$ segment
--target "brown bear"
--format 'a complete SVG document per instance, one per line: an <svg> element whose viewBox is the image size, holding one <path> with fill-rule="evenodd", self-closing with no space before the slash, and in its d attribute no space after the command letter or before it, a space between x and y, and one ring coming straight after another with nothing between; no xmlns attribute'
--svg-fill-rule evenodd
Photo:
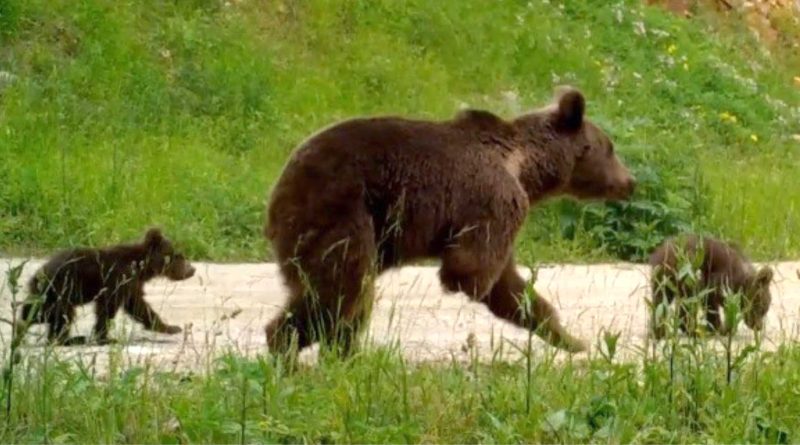
<svg viewBox="0 0 800 445"><path fill-rule="evenodd" d="M750 328L757 331L763 328L764 318L771 304L770 286L773 276L772 268L766 267L756 270L739 248L712 237L688 234L667 239L650 256L652 297L651 332L656 339L663 338L665 329L663 321L657 319L657 309L663 302L670 304L676 299L682 300L694 296L699 297L705 310L707 328L716 333L726 333L721 324L721 309L728 293L739 293L742 298L742 312L745 323ZM678 304L678 310L681 331L694 335L694 315L686 304ZM683 272L688 266L698 272L693 275Z"/></svg>
<svg viewBox="0 0 800 445"><path fill-rule="evenodd" d="M578 198L625 199L634 191L634 179L615 153L613 144L603 131L584 117L585 98L578 90L567 87L558 89L554 105L507 121L487 111L467 110L446 121L427 121L388 116L347 120L319 132L300 145L286 165L271 195L265 228L290 294L286 308L266 327L267 342L272 351L285 352L295 334L299 349L320 340L333 341L347 354L353 338L368 315L374 277L385 270L423 258L441 259L439 277L446 291L464 291L471 299L484 303L496 316L532 330L552 344L571 351L585 350L585 344L565 331L554 308L543 298L535 298L526 314L519 302L527 283L518 273L513 256L513 244L530 208L546 198L567 194Z"/></svg>
<svg viewBox="0 0 800 445"><path fill-rule="evenodd" d="M28 283L29 296L22 304L19 324L15 330L15 345L20 343L30 324L48 323L48 342L52 344L78 344L87 341L84 337L67 338L77 307L91 302L95 303L96 322L93 332L95 339L99 344L108 343L108 322L114 318L120 308L149 330L167 334L181 333L181 327L167 325L144 299L144 284L157 276L164 276L172 280L184 280L194 276L195 269L162 233L159 229L153 228L147 231L144 242L99 249L91 248L77 248L57 253L40 268Z"/></svg>

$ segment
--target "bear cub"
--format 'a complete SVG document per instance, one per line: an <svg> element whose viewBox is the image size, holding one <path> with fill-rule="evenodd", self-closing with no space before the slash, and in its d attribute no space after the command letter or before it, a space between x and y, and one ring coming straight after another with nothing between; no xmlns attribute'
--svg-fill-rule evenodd
<svg viewBox="0 0 800 445"><path fill-rule="evenodd" d="M665 300L668 305L674 300L683 300L694 295L701 295L706 317L706 325L712 332L726 333L721 323L721 309L729 292L741 294L742 315L746 325L754 331L760 331L764 325L764 319L771 303L770 285L773 278L773 270L767 266L757 270L739 249L717 239L695 235L685 235L668 239L653 252L649 260L652 270L651 281L653 300L653 311L651 321L652 333L656 339L663 338L665 328L662 321L656 319L656 309ZM694 332L693 326L694 316L687 307L681 304L678 309L681 330L685 333ZM693 280L689 277L680 276L685 264L693 264L695 270L699 270L699 275Z"/></svg>
<svg viewBox="0 0 800 445"><path fill-rule="evenodd" d="M118 245L106 248L77 248L57 253L38 270L28 283L29 297L22 303L20 319L16 329L14 342L18 345L31 324L48 323L48 343L66 345L85 343L87 339L82 336L69 338L69 331L78 306L94 302L96 318L93 334L98 344L110 343L108 336L108 322L113 320L120 308L149 330L167 334L181 333L181 327L166 324L144 299L144 284L154 278L162 276L175 281L188 279L194 275L195 269L162 233L159 229L151 228L146 234L142 243Z"/></svg>

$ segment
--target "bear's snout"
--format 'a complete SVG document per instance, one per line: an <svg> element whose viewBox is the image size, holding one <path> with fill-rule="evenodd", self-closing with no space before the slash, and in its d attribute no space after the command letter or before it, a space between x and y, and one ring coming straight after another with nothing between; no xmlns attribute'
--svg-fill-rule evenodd
<svg viewBox="0 0 800 445"><path fill-rule="evenodd" d="M634 192L636 188L636 180L632 176L628 176L625 181L623 186L624 192L624 198L627 198L631 196Z"/></svg>
<svg viewBox="0 0 800 445"><path fill-rule="evenodd" d="M627 174L620 179L616 181L609 187L610 191L610 198L614 199L618 199L622 200L630 198L633 194L635 190L636 186L636 180L631 175Z"/></svg>
<svg viewBox="0 0 800 445"><path fill-rule="evenodd" d="M751 329L755 331L759 331L763 330L764 325L763 321L759 319L759 320L750 321L749 323L746 323Z"/></svg>
<svg viewBox="0 0 800 445"><path fill-rule="evenodd" d="M191 278L195 274L196 270L190 263L186 262L181 262L181 264L175 264L165 269L164 274L168 279L176 281L185 280Z"/></svg>
<svg viewBox="0 0 800 445"><path fill-rule="evenodd" d="M186 279L190 278L195 274L196 270L192 265L187 265L185 269L184 278Z"/></svg>

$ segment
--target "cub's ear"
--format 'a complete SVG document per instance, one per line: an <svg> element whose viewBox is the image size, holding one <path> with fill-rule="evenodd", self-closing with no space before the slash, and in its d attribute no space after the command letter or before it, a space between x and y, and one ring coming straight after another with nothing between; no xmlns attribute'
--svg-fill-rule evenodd
<svg viewBox="0 0 800 445"><path fill-rule="evenodd" d="M152 228L147 231L145 238L145 245L149 247L155 247L161 244L164 239L161 231L157 228Z"/></svg>
<svg viewBox="0 0 800 445"><path fill-rule="evenodd" d="M583 94L578 90L569 86L561 86L556 89L555 96L556 107L554 113L554 122L558 130L570 132L574 132L581 128L583 122L585 110L585 100Z"/></svg>
<svg viewBox="0 0 800 445"><path fill-rule="evenodd" d="M756 284L761 287L768 287L773 279L774 273L771 267L765 266L760 269L757 273L755 279Z"/></svg>

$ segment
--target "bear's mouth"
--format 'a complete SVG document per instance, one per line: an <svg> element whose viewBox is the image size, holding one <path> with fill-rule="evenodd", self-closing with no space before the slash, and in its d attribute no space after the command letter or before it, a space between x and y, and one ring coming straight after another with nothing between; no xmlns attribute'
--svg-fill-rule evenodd
<svg viewBox="0 0 800 445"><path fill-rule="evenodd" d="M607 195L609 199L618 200L627 200L634 194L635 188L635 183L631 178L621 184L614 184L609 186Z"/></svg>
<svg viewBox="0 0 800 445"><path fill-rule="evenodd" d="M609 194L612 200L628 200L633 194L632 188L622 187L614 187Z"/></svg>
<svg viewBox="0 0 800 445"><path fill-rule="evenodd" d="M167 278L173 281L180 281L188 279L194 276L196 269L190 266L179 273L171 273L167 274Z"/></svg>

